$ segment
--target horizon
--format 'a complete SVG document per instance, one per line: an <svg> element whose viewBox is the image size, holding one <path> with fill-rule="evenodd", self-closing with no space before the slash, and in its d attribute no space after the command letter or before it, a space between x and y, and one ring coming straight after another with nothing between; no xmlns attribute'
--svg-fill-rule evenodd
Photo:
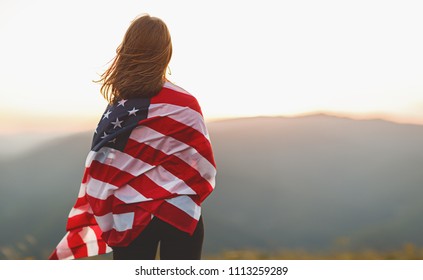
<svg viewBox="0 0 423 280"><path fill-rule="evenodd" d="M94 132L96 123L92 126L87 123L85 127L73 126L71 130L65 130L61 129L57 130L45 130L37 130L34 126L27 130L15 131L11 133L5 133L0 131L0 144L9 149L0 149L0 160L5 160L14 158L28 152L34 151L41 146L43 146L49 142L67 138L77 134ZM254 119L269 118L298 119L303 118L324 117L350 120L355 121L378 121L391 123L397 125L410 125L423 127L423 123L402 122L383 118L379 115L360 116L358 115L338 114L331 112L312 112L308 113L295 115L280 115L244 116L228 118L224 118L206 119L206 124L218 123L221 122Z"/></svg>
<svg viewBox="0 0 423 280"><path fill-rule="evenodd" d="M20 118L17 119L18 126L4 126L0 131L0 136L11 136L29 133L38 134L72 134L76 133L94 131L100 118L90 117L48 116L37 116L30 119ZM379 120L397 124L412 125L423 125L423 120L404 117L381 113L375 113L363 114L327 111L313 111L311 112L307 112L295 114L277 114L245 115L221 117L209 117L205 116L206 123L211 123L219 121L256 118L297 118L317 116L321 115L338 118L342 118L360 121L373 120Z"/></svg>
<svg viewBox="0 0 423 280"><path fill-rule="evenodd" d="M98 121L101 117L101 113L98 117L78 116L80 117L61 115L63 116L32 116L28 118L16 118L14 123L8 126L4 123L0 125L4 127L0 130L0 135L13 135L31 132L36 133L58 134L69 133L76 133L86 131L94 130L97 125ZM323 115L341 118L346 118L356 120L380 120L400 124L423 125L423 119L417 119L405 116L382 113L359 113L337 112L320 110L322 111L317 111L303 112L295 114L268 114L246 115L221 116L211 117L204 116L206 122L209 123L223 120L242 119L264 117L298 118L310 116Z"/></svg>

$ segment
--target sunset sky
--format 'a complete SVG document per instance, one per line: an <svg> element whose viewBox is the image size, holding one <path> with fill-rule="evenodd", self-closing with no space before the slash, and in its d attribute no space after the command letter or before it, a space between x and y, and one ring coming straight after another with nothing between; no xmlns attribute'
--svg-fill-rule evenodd
<svg viewBox="0 0 423 280"><path fill-rule="evenodd" d="M0 0L0 134L18 133L25 130L44 131L54 130L71 131L93 129L106 104L99 92L99 85L91 81L97 79L114 55L130 22L139 14L144 13L159 17L167 23L172 36L174 49L169 79L194 94L200 102L206 119L263 115L270 116L289 116L320 112L353 116L359 118L378 117L400 122L423 124L423 1L325 1L183 1L104 1Z"/></svg>

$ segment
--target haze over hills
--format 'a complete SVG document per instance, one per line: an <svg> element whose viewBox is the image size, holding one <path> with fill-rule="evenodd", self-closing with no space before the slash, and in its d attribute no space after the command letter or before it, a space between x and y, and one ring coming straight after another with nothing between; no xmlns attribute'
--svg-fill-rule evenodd
<svg viewBox="0 0 423 280"><path fill-rule="evenodd" d="M206 202L203 209L206 229L205 255L231 249L251 249L274 250L286 248L302 248L308 250L321 250L333 247L339 240L343 240L343 245L351 249L370 248L383 250L397 247L409 242L422 246L423 226L421 219L423 212L423 172L423 126L398 124L377 120L360 121L323 115L295 118L270 117L238 119L208 123L218 168L218 173L216 190ZM0 258L22 258L26 257L45 258L64 235L66 217L76 198L86 155L90 146L91 133L83 133L52 141L33 151L15 158L0 162L0 221L2 228L0 235Z"/></svg>

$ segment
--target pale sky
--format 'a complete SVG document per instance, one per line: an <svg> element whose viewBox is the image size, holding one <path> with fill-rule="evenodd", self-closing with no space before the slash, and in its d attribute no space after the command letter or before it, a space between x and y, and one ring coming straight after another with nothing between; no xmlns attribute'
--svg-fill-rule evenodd
<svg viewBox="0 0 423 280"><path fill-rule="evenodd" d="M317 112L327 112L358 117L381 117L400 122L423 123L423 1L356 1L275 1L194 1L159 1L106 1L0 0L0 135L27 129L38 130L76 130L93 128L107 104L99 93L99 85L93 83L113 57L131 20L143 12L159 17L167 24L172 35L174 51L170 66L172 74L169 79L198 97L206 119L265 115L270 116L278 115L287 116Z"/></svg>

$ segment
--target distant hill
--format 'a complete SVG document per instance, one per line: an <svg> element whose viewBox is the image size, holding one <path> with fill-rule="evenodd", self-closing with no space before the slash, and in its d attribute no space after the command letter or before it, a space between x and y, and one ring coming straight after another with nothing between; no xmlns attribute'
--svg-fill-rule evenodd
<svg viewBox="0 0 423 280"><path fill-rule="evenodd" d="M204 204L203 212L206 230L205 255L231 249L251 249L266 250L289 249L324 250L340 246L351 250L366 248L382 250L397 248L408 242L423 246L423 225L421 217L423 213L423 171L423 126L399 124L378 120L360 121L323 115L295 118L269 117L237 119L208 123L218 168L218 173L216 190ZM0 225L0 258L46 258L63 236L67 215L75 200L78 191L85 158L90 146L91 134L83 133L49 142L35 151L0 163Z"/></svg>

